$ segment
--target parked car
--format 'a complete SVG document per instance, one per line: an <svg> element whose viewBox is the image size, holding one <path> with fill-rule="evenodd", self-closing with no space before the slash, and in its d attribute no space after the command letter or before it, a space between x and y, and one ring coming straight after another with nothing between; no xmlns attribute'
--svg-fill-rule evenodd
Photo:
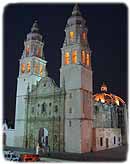
<svg viewBox="0 0 130 164"><path fill-rule="evenodd" d="M20 161L20 154L16 153L18 152L11 151L8 151L4 152L4 155L5 159L12 161Z"/></svg>
<svg viewBox="0 0 130 164"><path fill-rule="evenodd" d="M40 159L39 155L35 154L22 154L20 158L22 160L20 161L27 162L31 162L40 161Z"/></svg>

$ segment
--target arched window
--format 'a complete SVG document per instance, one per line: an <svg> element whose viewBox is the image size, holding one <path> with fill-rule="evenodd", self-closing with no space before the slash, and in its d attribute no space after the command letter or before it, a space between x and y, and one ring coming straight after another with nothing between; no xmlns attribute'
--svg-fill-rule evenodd
<svg viewBox="0 0 130 164"><path fill-rule="evenodd" d="M69 36L71 41L75 40L74 39L74 32L70 31L72 32L69 32Z"/></svg>
<svg viewBox="0 0 130 164"><path fill-rule="evenodd" d="M72 54L72 62L73 64L77 63L77 51L73 51Z"/></svg>
<svg viewBox="0 0 130 164"><path fill-rule="evenodd" d="M69 111L69 113L72 113L72 108L70 106Z"/></svg>
<svg viewBox="0 0 130 164"><path fill-rule="evenodd" d="M84 65L85 63L85 51L83 49L81 52L81 60Z"/></svg>
<svg viewBox="0 0 130 164"><path fill-rule="evenodd" d="M114 144L116 144L116 137L114 135Z"/></svg>
<svg viewBox="0 0 130 164"><path fill-rule="evenodd" d="M25 64L21 64L21 72L24 73L25 71Z"/></svg>
<svg viewBox="0 0 130 164"><path fill-rule="evenodd" d="M57 142L57 135L54 135L54 142Z"/></svg>
<svg viewBox="0 0 130 164"><path fill-rule="evenodd" d="M29 61L27 64L27 72L29 73L31 69L31 65Z"/></svg>
<svg viewBox="0 0 130 164"><path fill-rule="evenodd" d="M41 113L45 112L46 111L45 107L46 109L45 104L44 102L42 105Z"/></svg>
<svg viewBox="0 0 130 164"><path fill-rule="evenodd" d="M103 146L103 139L104 138L100 137L100 146Z"/></svg>
<svg viewBox="0 0 130 164"><path fill-rule="evenodd" d="M88 52L86 55L86 65L89 66L90 64L90 56Z"/></svg>
<svg viewBox="0 0 130 164"><path fill-rule="evenodd" d="M44 66L40 65L40 76L42 76L43 72L43 67Z"/></svg>
<svg viewBox="0 0 130 164"><path fill-rule="evenodd" d="M70 100L72 97L72 93L70 93L69 96Z"/></svg>
<svg viewBox="0 0 130 164"><path fill-rule="evenodd" d="M30 55L29 54L30 49L28 45L26 48L26 56Z"/></svg>
<svg viewBox="0 0 130 164"><path fill-rule="evenodd" d="M34 113L34 107L32 107L32 113Z"/></svg>
<svg viewBox="0 0 130 164"><path fill-rule="evenodd" d="M38 73L38 64L35 64L34 69L35 69L35 73Z"/></svg>
<svg viewBox="0 0 130 164"><path fill-rule="evenodd" d="M64 58L65 62L63 63L68 64L70 63L70 57L68 52L66 52L65 55L65 60Z"/></svg>
<svg viewBox="0 0 130 164"><path fill-rule="evenodd" d="M51 108L52 103L50 101L49 105Z"/></svg>
<svg viewBox="0 0 130 164"><path fill-rule="evenodd" d="M40 57L41 55L41 50L40 46L37 50L37 56Z"/></svg>
<svg viewBox="0 0 130 164"><path fill-rule="evenodd" d="M58 111L58 107L59 106L55 105L55 110L56 114Z"/></svg>
<svg viewBox="0 0 130 164"><path fill-rule="evenodd" d="M86 40L86 32L82 32L82 39L85 40Z"/></svg>
<svg viewBox="0 0 130 164"><path fill-rule="evenodd" d="M71 127L72 123L71 125L71 120L69 120L69 127Z"/></svg>

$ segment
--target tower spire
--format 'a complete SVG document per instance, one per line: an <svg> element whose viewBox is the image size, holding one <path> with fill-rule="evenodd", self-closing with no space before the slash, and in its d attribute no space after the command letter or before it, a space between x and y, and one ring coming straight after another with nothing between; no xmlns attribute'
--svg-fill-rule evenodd
<svg viewBox="0 0 130 164"><path fill-rule="evenodd" d="M38 22L39 21L35 20L32 26L31 31L32 33L36 33L34 32L39 33Z"/></svg>
<svg viewBox="0 0 130 164"><path fill-rule="evenodd" d="M74 16L80 16L81 15L78 4L76 3L73 9L72 14Z"/></svg>
<svg viewBox="0 0 130 164"><path fill-rule="evenodd" d="M38 22L39 21L35 20L31 28L31 32L28 34L27 35L27 40L35 40L42 41L42 34L41 36L40 31L38 26Z"/></svg>

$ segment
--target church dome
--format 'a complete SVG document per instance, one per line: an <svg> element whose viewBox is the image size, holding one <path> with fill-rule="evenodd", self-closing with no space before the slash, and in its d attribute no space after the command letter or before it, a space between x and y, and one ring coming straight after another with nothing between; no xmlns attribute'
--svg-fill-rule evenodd
<svg viewBox="0 0 130 164"><path fill-rule="evenodd" d="M102 103L111 104L119 106L121 106L125 104L124 100L118 96L111 93L108 93L107 91L108 89L106 84L104 82L101 87L101 93L98 93L94 95L93 96L94 101L100 102L99 101Z"/></svg>
<svg viewBox="0 0 130 164"><path fill-rule="evenodd" d="M85 20L81 15L81 13L77 4L76 4L73 9L72 14L72 16L68 19L67 24L67 25L72 26L74 24L80 24L85 25L86 21Z"/></svg>
<svg viewBox="0 0 130 164"><path fill-rule="evenodd" d="M27 40L35 40L42 41L42 36L39 31L38 25L38 21L36 19L32 26L31 31L28 35L27 33Z"/></svg>

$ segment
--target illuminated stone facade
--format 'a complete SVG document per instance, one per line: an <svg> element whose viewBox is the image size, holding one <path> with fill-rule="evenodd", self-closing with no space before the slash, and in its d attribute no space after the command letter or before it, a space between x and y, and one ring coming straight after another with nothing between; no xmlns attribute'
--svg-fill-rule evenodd
<svg viewBox="0 0 130 164"><path fill-rule="evenodd" d="M106 85L104 83L101 87L101 93L98 93L93 96L93 102L94 119L93 124L94 128L113 128L113 130L118 128L121 134L122 138L122 143L125 144L126 144L127 138L127 124L126 126L127 118L127 110L125 102L118 96L115 95L111 93L108 93L108 89ZM118 138L118 137L119 136L115 137ZM112 130L111 131L112 133Z"/></svg>
<svg viewBox="0 0 130 164"><path fill-rule="evenodd" d="M37 85L32 87L32 89L27 100L28 106L28 111L27 109L28 114L27 121L26 127L27 125L27 130L25 131L25 142L24 144L29 148L35 148L37 144L39 135L39 130L42 128L46 128L48 132L48 141L49 147L51 151L63 151L64 149L64 98L65 94L63 89L58 88L55 83L51 78L47 77L42 79L37 84ZM28 137L27 139L26 137L27 135Z"/></svg>
<svg viewBox="0 0 130 164"><path fill-rule="evenodd" d="M44 42L42 40L42 36L40 35L37 22L33 24L31 31L27 36L27 38L24 44L24 49L23 54L20 60L19 73L17 87L16 108L15 125L14 136L12 137L12 131L10 132L6 127L7 141L7 145L10 146L30 148L34 148L35 150L37 144L52 151L84 153L85 152L96 151L118 146L122 144L122 140L125 144L126 138L126 129L127 113L125 103L118 96L112 103L112 95L108 96L107 93L107 87L104 83L100 90L104 93L93 95L91 56L91 52L89 47L87 35L88 31L85 24L86 20L82 17L77 5L75 5L72 12L72 16L68 20L65 29L65 39L61 50L61 54L60 83L60 87L57 86L53 79L49 78L46 68L46 62L43 51ZM114 143L118 138L118 142ZM121 100L122 106L120 103Z"/></svg>
<svg viewBox="0 0 130 164"><path fill-rule="evenodd" d="M62 63L60 71L60 87L65 87L66 94L65 99L65 150L68 152L87 152L91 151L92 143L92 131L93 123L92 125L93 115L92 92L93 92L92 85L92 78L91 57L91 53L88 42L87 35L88 30L85 24L86 23L85 19L81 16L81 14L77 5L75 5L73 11L72 10L72 15L67 21L67 23L65 29L65 39L63 45L61 49L62 55ZM66 60L65 56L67 52L69 55L69 61L67 65L65 61ZM83 61L82 54L84 51L84 59ZM71 113L69 112L70 108L73 109ZM71 93L71 97L70 99L70 95Z"/></svg>

